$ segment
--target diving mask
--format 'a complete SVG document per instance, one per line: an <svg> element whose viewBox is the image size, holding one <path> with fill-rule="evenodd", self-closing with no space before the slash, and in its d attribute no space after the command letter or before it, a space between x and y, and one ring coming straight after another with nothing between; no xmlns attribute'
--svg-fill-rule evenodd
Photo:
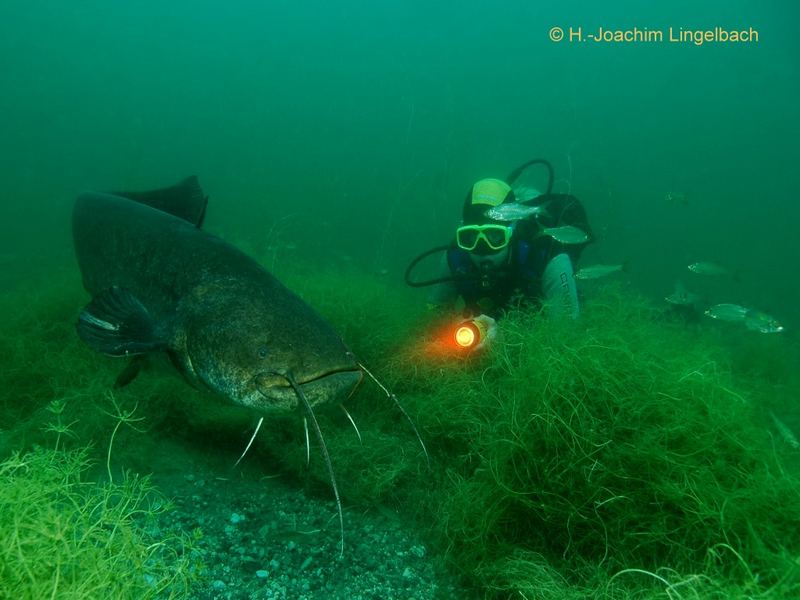
<svg viewBox="0 0 800 600"><path fill-rule="evenodd" d="M484 225L464 225L459 227L456 231L456 241L459 248L468 251L473 251L482 239L486 246L493 251L501 250L509 244L513 231L512 227L498 224L486 224Z"/></svg>

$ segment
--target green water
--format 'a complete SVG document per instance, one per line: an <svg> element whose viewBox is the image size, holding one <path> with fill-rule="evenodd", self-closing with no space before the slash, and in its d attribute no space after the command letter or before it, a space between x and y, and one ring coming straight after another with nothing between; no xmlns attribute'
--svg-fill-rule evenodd
<svg viewBox="0 0 800 600"><path fill-rule="evenodd" d="M402 283L403 269L416 254L450 240L466 192L479 177L502 177L527 158L547 157L556 169L556 191L571 192L582 200L597 238L584 252L581 264L629 262L620 288L581 287L589 309L584 336L522 335L522 344L553 343L561 362L544 362L560 376L568 397L576 380L607 381L605 402L629 411L625 389L645 394L647 368L658 368L654 356L680 356L688 345L706 349L656 378L655 389L710 408L691 412L690 436L728 420L715 413L730 400L723 388L746 398L743 431L732 436L755 445L745 464L769 465L750 488L733 474L719 497L707 481L700 484L704 510L740 493L751 500L724 538L706 540L706 547L729 543L769 584L798 578L796 458L767 415L770 410L800 434L797 374L800 285L796 272L798 207L800 45L795 28L800 12L791 2L547 3L311 2L73 2L4 0L0 5L0 282L4 313L1 420L4 453L42 443L47 403L59 396L100 398L119 367L80 347L71 328L85 297L72 253L70 213L75 196L85 189L155 189L196 173L210 200L205 227L255 255L328 317L356 351L394 378L439 460L435 478L464 529L433 536L430 543L478 593L515 594L551 568L577 589L596 590L623 568L675 568L683 577L700 572L742 594L758 586L739 569L708 567L697 535L688 551L671 554L662 540L651 563L625 541L625 515L615 515L619 565L591 548L607 521L588 524L582 545L523 540L466 514L470 487L505 519L576 519L575 498L536 508L496 494L519 459L553 475L535 456L498 450L509 435L550 435L504 416L507 427L475 437L520 394L532 415L546 378L525 381L535 364L511 361L503 350L487 360L504 374L455 421L461 429L443 432L440 422L477 381L486 365L460 364L442 381L425 353L408 352L407 341L426 335L425 293L410 293ZM363 473L356 454L336 466L352 482L349 502L379 503L393 481L397 501L433 507L442 497L417 498L412 490L419 457L394 467L389 456L399 443L412 454L415 442L382 413L361 427L383 432L375 447L387 450L379 472ZM707 303L730 302L767 311L786 327L782 334L760 335L706 319L679 335L663 320L664 299L679 279ZM197 441L211 417L175 424L185 414L181 402L201 397L177 380L125 392L142 400L142 415L154 423L151 445L162 435ZM586 35L602 29L665 32L661 42L617 43L548 39L553 26ZM691 30L756 30L758 40L749 42L669 42L669 28ZM573 362L591 335L643 362ZM112 422L82 406L79 441L86 445L97 428L105 431L97 451L101 463ZM547 490L561 498L585 467L564 447L554 441L534 448L558 453L575 470ZM709 453L714 478L739 457L716 438L686 451ZM737 276L703 279L685 268L696 261L718 261ZM292 474L304 470L304 443L299 430L282 467ZM656 432L669 430L669 414L655 411L666 422L638 440L651 458L664 443ZM646 461L636 479L662 492L671 487L646 469L661 463ZM497 479L476 475L476 456L495 456ZM228 423L223 441L235 445L249 436ZM154 395L160 385L176 412L165 416ZM601 445L599 413L590 410L593 431L584 438ZM770 530L763 548L747 538L747 528ZM511 561L538 552L548 569ZM784 494L782 507L760 487L768 483ZM682 388L698 372L710 388ZM709 513L698 518L710 532L717 523ZM785 509L784 520L771 518L769 506ZM551 541L576 530L553 527ZM368 396L363 410L373 410L380 394ZM686 203L668 202L668 193L684 194ZM422 371L440 386L412 379ZM514 484L541 486L533 475ZM325 496L325 472L314 468Z"/></svg>
<svg viewBox="0 0 800 600"><path fill-rule="evenodd" d="M738 303L755 303L795 324L800 296L788 260L795 252L797 136L798 40L791 27L799 12L791 3L714 2L699 8L691 2L672 2L648 9L635 2L569 3L556 8L529 2L437 4L399 1L372 5L313 2L296 7L290 2L189 3L7 2L0 7L0 165L3 187L1 251L22 261L33 252L43 259L68 253L67 216L73 197L79 190L157 186L196 172L213 199L208 228L260 240L282 216L281 232L310 256L345 255L398 270L410 256L449 237L467 188L479 177L504 175L524 159L540 156L553 161L559 179L582 199L602 240L587 257L631 261L632 277L651 293L662 296L689 261L715 259L742 272L742 287L730 291ZM549 28L581 29L755 28L759 42L738 44L550 42ZM688 207L671 206L663 201L667 192L686 193Z"/></svg>

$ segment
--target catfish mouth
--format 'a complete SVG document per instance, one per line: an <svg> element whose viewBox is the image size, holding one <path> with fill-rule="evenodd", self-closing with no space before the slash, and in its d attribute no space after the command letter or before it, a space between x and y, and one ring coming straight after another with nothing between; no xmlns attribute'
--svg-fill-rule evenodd
<svg viewBox="0 0 800 600"><path fill-rule="evenodd" d="M345 384L352 379L354 388L360 383L363 377L363 373L360 368L348 366L329 370L303 377L297 378L296 381L299 385L303 386L317 382L326 381L339 381ZM287 382L287 386L292 387Z"/></svg>
<svg viewBox="0 0 800 600"><path fill-rule="evenodd" d="M328 371L296 381L312 405L319 404L326 401L341 401L350 397L363 379L363 372L359 369L343 368Z"/></svg>
<svg viewBox="0 0 800 600"><path fill-rule="evenodd" d="M284 374L279 372L265 373L257 376L257 386L261 394L266 397L285 402L300 401L296 392L298 387L302 391L309 405L313 406L330 403L343 401L352 394L363 379L363 373L361 369L347 366L299 376L295 378L291 373ZM297 388L289 381L292 377Z"/></svg>

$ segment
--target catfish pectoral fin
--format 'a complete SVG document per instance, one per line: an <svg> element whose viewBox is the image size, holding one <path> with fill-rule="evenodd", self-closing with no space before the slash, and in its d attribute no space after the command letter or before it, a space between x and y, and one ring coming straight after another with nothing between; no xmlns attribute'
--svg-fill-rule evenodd
<svg viewBox="0 0 800 600"><path fill-rule="evenodd" d="M80 313L77 325L78 335L87 345L104 354L111 356L122 356L152 352L166 349L167 344L157 333L156 324L146 308L133 294L123 288L115 286L96 296Z"/></svg>
<svg viewBox="0 0 800 600"><path fill-rule="evenodd" d="M136 355L131 358L129 363L120 373L116 379L113 388L118 389L123 388L133 381L138 375L144 366L147 359L147 355Z"/></svg>

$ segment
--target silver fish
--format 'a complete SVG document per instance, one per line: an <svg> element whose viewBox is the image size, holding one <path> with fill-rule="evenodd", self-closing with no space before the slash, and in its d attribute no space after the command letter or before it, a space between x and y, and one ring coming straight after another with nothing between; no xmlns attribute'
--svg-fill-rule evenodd
<svg viewBox="0 0 800 600"><path fill-rule="evenodd" d="M800 443L792 431L781 421L778 418L771 410L769 413L774 423L776 428L785 442L794 449L800 449Z"/></svg>
<svg viewBox="0 0 800 600"><path fill-rule="evenodd" d="M698 303L701 297L687 290L680 282L676 282L674 292L665 298L666 301L672 304L682 306L692 306Z"/></svg>
<svg viewBox="0 0 800 600"><path fill-rule="evenodd" d="M670 204L675 205L688 206L688 200L685 193L679 192L668 192L665 196L665 201Z"/></svg>
<svg viewBox="0 0 800 600"><path fill-rule="evenodd" d="M544 206L541 205L531 206L517 202L511 202L498 205L489 209L484 213L486 217L496 221L515 221L531 217L537 217L541 215L547 214Z"/></svg>
<svg viewBox="0 0 800 600"><path fill-rule="evenodd" d="M513 189L515 197L518 202L522 202L527 201L542 195L542 193L537 189L530 187L524 186L520 186Z"/></svg>
<svg viewBox="0 0 800 600"><path fill-rule="evenodd" d="M575 275L576 278L582 280L587 280L596 279L626 270L626 264L616 264L612 265L598 264L579 269Z"/></svg>
<svg viewBox="0 0 800 600"><path fill-rule="evenodd" d="M725 321L734 322L741 322L745 320L750 310L739 305L726 303L716 304L704 312L709 317Z"/></svg>
<svg viewBox="0 0 800 600"><path fill-rule="evenodd" d="M574 226L562 226L560 227L544 228L541 233L542 235L546 235L563 244L580 244L588 241L588 235L582 230Z"/></svg>
<svg viewBox="0 0 800 600"><path fill-rule="evenodd" d="M762 333L775 333L782 332L784 328L775 318L759 310L749 310L746 315L744 321L746 327L750 330Z"/></svg>
<svg viewBox="0 0 800 600"><path fill-rule="evenodd" d="M710 262L696 262L688 266L688 269L694 273L702 275L710 275L714 276L729 275L730 270L718 264Z"/></svg>

